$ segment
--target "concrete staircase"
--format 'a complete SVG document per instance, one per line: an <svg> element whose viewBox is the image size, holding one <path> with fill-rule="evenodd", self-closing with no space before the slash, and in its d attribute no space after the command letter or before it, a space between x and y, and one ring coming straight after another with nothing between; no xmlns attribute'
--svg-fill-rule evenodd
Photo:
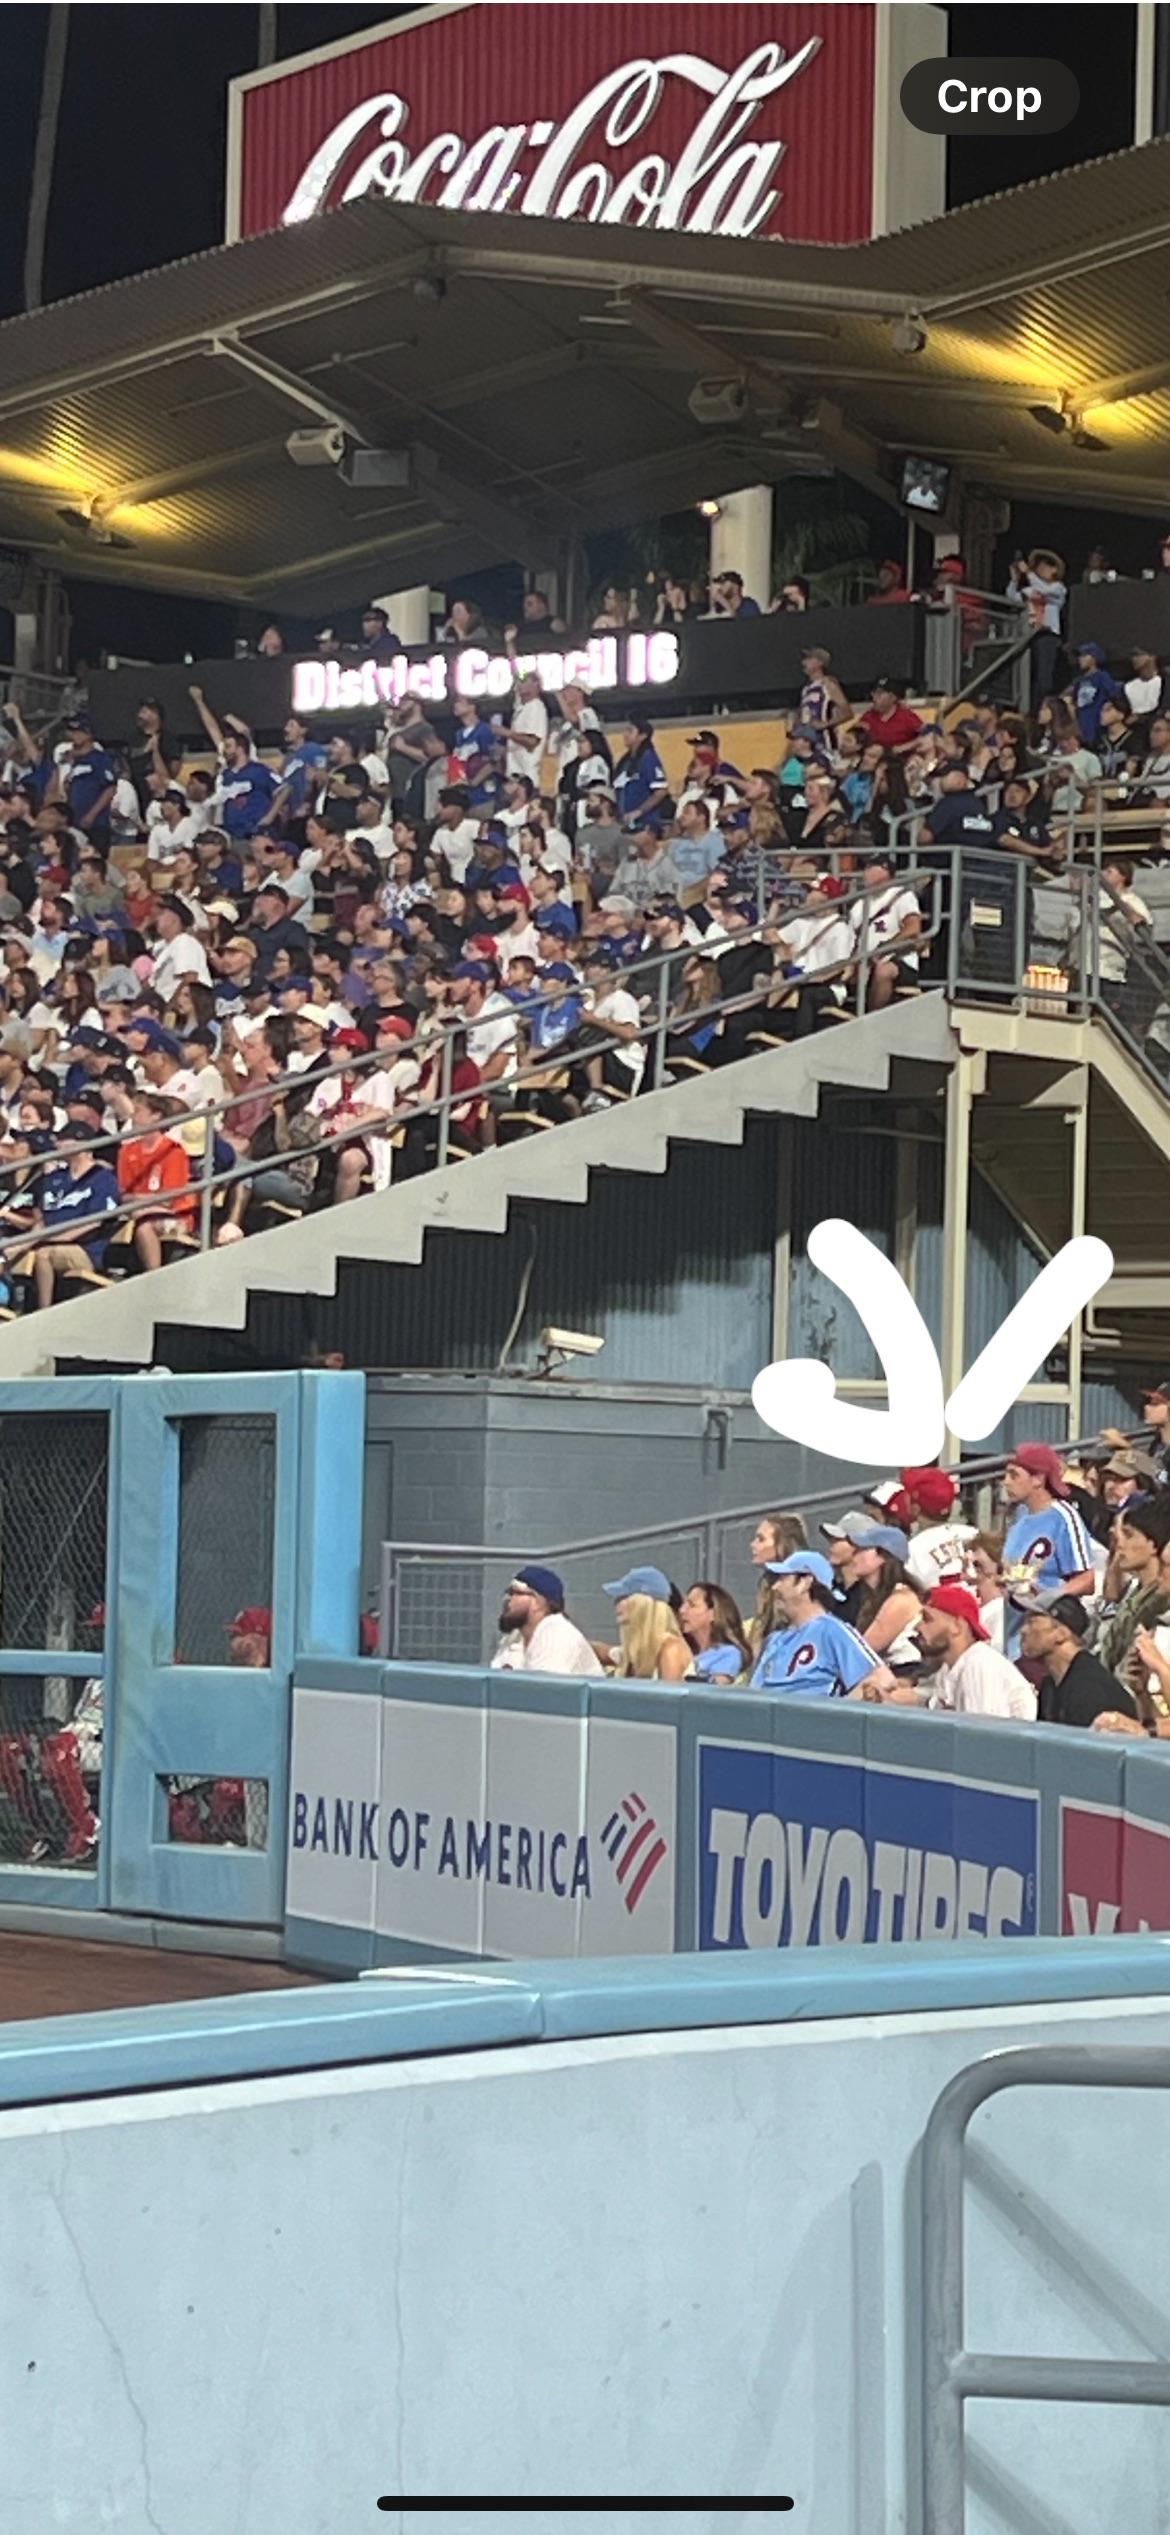
<svg viewBox="0 0 1170 2535"><path fill-rule="evenodd" d="M503 1233L513 1197L584 1205L592 1170L664 1173L671 1142L741 1144L749 1113L815 1117L823 1085L883 1093L900 1059L938 1069L952 1062L956 1043L943 994L933 992L716 1072L662 1088L605 1113L589 1116L352 1202L0 1326L0 1379L51 1373L61 1359L128 1368L151 1365L158 1325L188 1324L237 1331L244 1329L253 1292L335 1293L340 1260L422 1262L427 1231L437 1228Z"/></svg>

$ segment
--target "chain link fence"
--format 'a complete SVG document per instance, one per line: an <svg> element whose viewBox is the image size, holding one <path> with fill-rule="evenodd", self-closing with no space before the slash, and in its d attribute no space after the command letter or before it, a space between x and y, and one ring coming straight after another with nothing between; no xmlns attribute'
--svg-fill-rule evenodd
<svg viewBox="0 0 1170 2535"><path fill-rule="evenodd" d="M159 1784L166 1810L168 1843L264 1851L268 1841L269 1787L267 1780L199 1776L173 1773L160 1777Z"/></svg>
<svg viewBox="0 0 1170 2535"><path fill-rule="evenodd" d="M179 1522L174 1662L195 1665L221 1665L227 1660L227 1625L242 1608L270 1608L272 1599L276 1471L276 1420L270 1415L254 1414L182 1418L179 1428Z"/></svg>
<svg viewBox="0 0 1170 2535"><path fill-rule="evenodd" d="M0 1417L0 1641L4 1646L78 1651L101 1647L104 1624L108 1502L108 1418L99 1412L68 1416L19 1412Z"/></svg>
<svg viewBox="0 0 1170 2535"><path fill-rule="evenodd" d="M39 1675L0 1676L0 1867L37 1865L93 1869L98 1851L102 1737L102 1684L99 1676L89 1681Z"/></svg>

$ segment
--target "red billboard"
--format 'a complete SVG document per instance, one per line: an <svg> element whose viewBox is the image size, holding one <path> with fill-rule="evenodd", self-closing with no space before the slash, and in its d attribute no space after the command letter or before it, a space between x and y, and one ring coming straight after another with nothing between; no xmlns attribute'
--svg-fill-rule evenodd
<svg viewBox="0 0 1170 2535"><path fill-rule="evenodd" d="M1170 1929L1170 1828L1136 1820L1118 1809L1066 1800L1062 1806L1061 1825L1062 1877L1061 1933L1094 1936Z"/></svg>
<svg viewBox="0 0 1170 2535"><path fill-rule="evenodd" d="M872 235L884 177L874 168L875 97L889 91L889 12L883 6L533 6L502 0L455 0L233 83L229 142L228 236L243 236L299 221L361 196L712 235L846 243Z"/></svg>

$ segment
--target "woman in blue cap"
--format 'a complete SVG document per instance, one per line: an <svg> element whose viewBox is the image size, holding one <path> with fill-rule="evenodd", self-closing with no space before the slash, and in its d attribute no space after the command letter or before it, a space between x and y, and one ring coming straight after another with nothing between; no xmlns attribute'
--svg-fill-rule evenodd
<svg viewBox="0 0 1170 2535"><path fill-rule="evenodd" d="M765 1642L748 1687L807 1698L869 1697L893 1686L893 1674L855 1629L832 1613L833 1575L829 1560L816 1551L801 1549L768 1566L775 1583L776 1626Z"/></svg>
<svg viewBox="0 0 1170 2535"><path fill-rule="evenodd" d="M613 1601L621 1635L618 1647L595 1649L617 1678L679 1682L691 1671L692 1655L673 1607L671 1583L663 1571L651 1566L635 1568L603 1589Z"/></svg>

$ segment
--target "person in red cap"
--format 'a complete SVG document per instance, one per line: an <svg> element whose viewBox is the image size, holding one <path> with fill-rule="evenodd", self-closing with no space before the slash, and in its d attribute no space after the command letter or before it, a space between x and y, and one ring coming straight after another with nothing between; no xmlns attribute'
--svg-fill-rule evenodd
<svg viewBox="0 0 1170 2535"><path fill-rule="evenodd" d="M1069 1500L1060 1456L1049 1444L1030 1442L1014 1447L1003 1477L1001 1493L1012 1514L1004 1542L1003 1571L1006 1592L1019 1587L1090 1597L1097 1589L1091 1542L1081 1517ZM1009 1602L1006 1618L1006 1651L1013 1656L1019 1647L1022 1618L1018 1607Z"/></svg>
<svg viewBox="0 0 1170 2535"><path fill-rule="evenodd" d="M926 1685L926 1704L930 1709L1035 1722L1037 1693L1016 1666L990 1644L975 1595L961 1583L936 1584L929 1594L915 1633L924 1654L937 1665Z"/></svg>
<svg viewBox="0 0 1170 2535"><path fill-rule="evenodd" d="M351 1057L354 1063L339 1074L330 1071L311 1094L309 1112L320 1121L323 1139L338 1137L359 1123L370 1129L369 1137L350 1136L335 1146L334 1204L351 1201L359 1195L368 1170L377 1189L389 1185L392 1158L385 1133L395 1104L393 1088L383 1067L362 1066L358 1060L370 1056L369 1044L362 1030L345 1029L334 1032L328 1048L331 1065Z"/></svg>
<svg viewBox="0 0 1170 2535"><path fill-rule="evenodd" d="M967 1545L975 1536L975 1525L951 1519L958 1494L954 1480L945 1472L934 1467L904 1469L900 1474L909 1520L902 1525L912 1531L905 1566L913 1582L924 1594L940 1582L964 1577Z"/></svg>
<svg viewBox="0 0 1170 2535"><path fill-rule="evenodd" d="M249 1606L240 1610L227 1624L229 1662L234 1668L268 1669L271 1660L272 1616L270 1608L263 1606Z"/></svg>

